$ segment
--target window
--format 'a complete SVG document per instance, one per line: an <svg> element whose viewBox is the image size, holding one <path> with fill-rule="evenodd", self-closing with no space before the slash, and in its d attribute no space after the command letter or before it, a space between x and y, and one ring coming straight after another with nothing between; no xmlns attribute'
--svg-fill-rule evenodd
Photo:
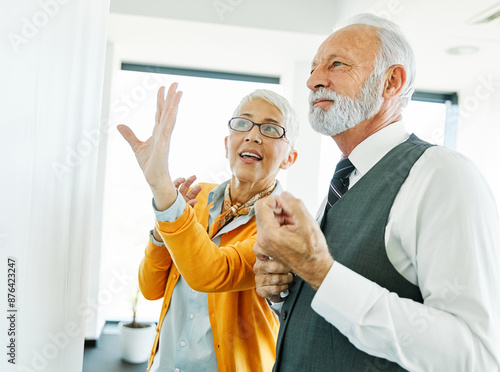
<svg viewBox="0 0 500 372"><path fill-rule="evenodd" d="M458 114L458 97L456 93L450 94L423 92L416 91L412 97L412 99L403 112L403 119L407 129L410 133L414 133L420 138L430 143L448 147L454 149L456 145L456 134Z"/></svg>

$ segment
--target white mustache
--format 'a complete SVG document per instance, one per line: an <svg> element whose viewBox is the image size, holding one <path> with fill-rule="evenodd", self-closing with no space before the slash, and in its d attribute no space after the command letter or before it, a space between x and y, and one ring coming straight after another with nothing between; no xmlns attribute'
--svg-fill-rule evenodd
<svg viewBox="0 0 500 372"><path fill-rule="evenodd" d="M334 101L339 98L344 96L340 94L326 88L322 87L315 91L311 91L309 97L309 102L311 106L315 101L323 99L331 100Z"/></svg>

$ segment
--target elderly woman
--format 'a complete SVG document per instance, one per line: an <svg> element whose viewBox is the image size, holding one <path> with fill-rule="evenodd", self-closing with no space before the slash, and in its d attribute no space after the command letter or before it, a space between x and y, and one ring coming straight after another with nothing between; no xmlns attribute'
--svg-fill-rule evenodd
<svg viewBox="0 0 500 372"><path fill-rule="evenodd" d="M168 165L169 145L181 92L177 92L177 84L172 84L165 99L163 87L159 89L156 122L152 137L144 142L139 141L128 127L121 125L117 128L131 146L153 193L153 201L157 220L139 270L139 280L141 291L148 300L164 298L155 342L147 371L201 371L254 372L271 370L275 359L275 342L279 323L265 300L256 294L253 267L256 259L252 249L256 239L256 226L253 205L259 199L282 191L275 177L280 169L287 169L296 161L297 153L293 148L293 141L297 134L298 126L293 110L286 99L271 91L257 90L242 99L229 123L229 134L225 139L226 156L229 161L232 174L231 179L219 185L203 183L187 191L194 179L171 181Z"/></svg>

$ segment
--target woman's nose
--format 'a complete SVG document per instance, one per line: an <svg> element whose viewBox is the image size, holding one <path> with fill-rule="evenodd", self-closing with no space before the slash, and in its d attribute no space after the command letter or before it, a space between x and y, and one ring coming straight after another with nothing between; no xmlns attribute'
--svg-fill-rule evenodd
<svg viewBox="0 0 500 372"><path fill-rule="evenodd" d="M255 126L248 132L247 133L245 137L245 141L250 142L262 143L262 136L260 132L259 128L257 125L253 125Z"/></svg>

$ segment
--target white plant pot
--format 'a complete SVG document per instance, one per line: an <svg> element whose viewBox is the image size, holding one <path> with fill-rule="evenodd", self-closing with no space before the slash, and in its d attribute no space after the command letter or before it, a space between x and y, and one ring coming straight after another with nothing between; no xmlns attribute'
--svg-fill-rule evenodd
<svg viewBox="0 0 500 372"><path fill-rule="evenodd" d="M156 333L156 324L152 322L142 324L146 324L149 326L142 328L132 328L125 326L131 323L129 320L125 322L120 322L118 325L121 355L122 359L130 363L136 364L145 362L149 359Z"/></svg>

